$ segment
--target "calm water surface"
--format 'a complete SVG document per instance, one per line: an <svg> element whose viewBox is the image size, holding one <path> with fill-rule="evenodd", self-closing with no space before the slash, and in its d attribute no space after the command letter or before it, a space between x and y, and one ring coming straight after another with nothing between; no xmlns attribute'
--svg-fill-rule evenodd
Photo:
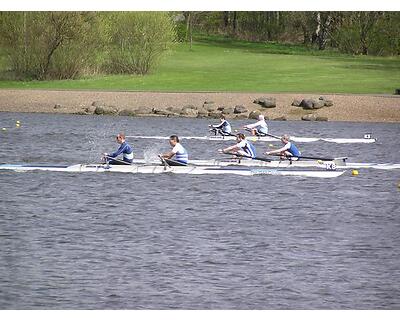
<svg viewBox="0 0 400 320"><path fill-rule="evenodd" d="M382 171L365 169L355 178L348 172L339 178L325 179L270 176L243 177L226 175L216 176L115 174L36 172L0 172L0 309L335 309L400 309L400 171ZM10 127L6 132L0 132L0 163L33 163L66 164L97 162L102 152L111 152L117 147L114 137L119 130L131 134L154 135L161 134L204 135L208 120L190 119L139 118L0 113L0 127ZM349 156L352 162L400 162L400 126L396 124L270 122L270 132L278 134L287 133L304 136L347 137L361 137L368 131L380 140L373 145L316 143L298 144L304 154L327 156ZM204 142L191 140L185 143L192 159L216 158L216 150L230 142ZM138 157L168 150L168 141L131 141ZM259 153L266 148L268 144L257 143ZM13 129L16 119L22 122L22 128ZM243 121L233 121L234 127L239 128Z"/></svg>

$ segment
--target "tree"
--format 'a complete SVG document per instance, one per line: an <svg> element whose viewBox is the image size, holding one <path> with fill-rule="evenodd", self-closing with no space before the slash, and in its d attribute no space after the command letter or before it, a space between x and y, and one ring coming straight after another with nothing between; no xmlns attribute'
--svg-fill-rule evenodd
<svg viewBox="0 0 400 320"><path fill-rule="evenodd" d="M108 34L107 49L108 54L106 66L106 70L113 73L147 74L156 64L164 52L169 49L171 45L175 40L175 27L171 17L168 13L158 12L120 12L107 14L105 19L108 21L107 34Z"/></svg>
<svg viewBox="0 0 400 320"><path fill-rule="evenodd" d="M92 46L88 36L93 29L94 16L90 13L68 12L9 12L2 15L0 21L0 42L7 55L12 69L18 77L42 80L48 78L69 78L74 77L87 66L88 62L93 55ZM72 73L65 74L63 66L69 65L69 69ZM63 56L62 60L59 58Z"/></svg>

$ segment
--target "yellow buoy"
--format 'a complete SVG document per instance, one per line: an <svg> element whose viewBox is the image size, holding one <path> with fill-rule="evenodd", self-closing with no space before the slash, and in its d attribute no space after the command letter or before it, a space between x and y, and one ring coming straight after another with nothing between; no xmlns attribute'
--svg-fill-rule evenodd
<svg viewBox="0 0 400 320"><path fill-rule="evenodd" d="M3 127L2 130L2 131L6 131L7 129Z"/></svg>
<svg viewBox="0 0 400 320"><path fill-rule="evenodd" d="M18 120L17 119L16 124L20 124L20 121Z"/></svg>
<svg viewBox="0 0 400 320"><path fill-rule="evenodd" d="M274 145L273 144L269 144L269 147L274 147Z"/></svg>
<svg viewBox="0 0 400 320"><path fill-rule="evenodd" d="M18 123L16 123L16 127L20 127L20 124Z"/></svg>
<svg viewBox="0 0 400 320"><path fill-rule="evenodd" d="M352 170L352 174L353 176L357 176L359 174L358 170L354 170L356 169Z"/></svg>
<svg viewBox="0 0 400 320"><path fill-rule="evenodd" d="M317 160L318 165L319 164L322 164L324 162L321 160Z"/></svg>

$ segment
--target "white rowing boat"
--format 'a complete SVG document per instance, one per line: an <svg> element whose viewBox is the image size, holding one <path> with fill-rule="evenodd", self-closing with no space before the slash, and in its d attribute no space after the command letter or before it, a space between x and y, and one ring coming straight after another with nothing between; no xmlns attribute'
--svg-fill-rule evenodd
<svg viewBox="0 0 400 320"><path fill-rule="evenodd" d="M282 160L272 160L268 162L260 160L249 160L241 159L240 161L233 159L228 159L220 160L216 159L202 160L191 160L189 161L191 165L200 166L217 166L226 167L233 166L256 167L279 168L316 168L330 170L333 168L340 169L368 169L389 170L400 169L400 164L388 163L356 163L346 162L346 158L336 158L331 161L313 160L300 160L296 161ZM160 160L156 159L152 160L140 159L134 159L132 164L153 165L160 165Z"/></svg>
<svg viewBox="0 0 400 320"><path fill-rule="evenodd" d="M341 175L346 171L324 170L296 170L260 168L247 168L236 166L229 167L217 166L196 166L192 165L184 166L177 166L147 165L118 165L96 164L77 164L68 166L56 165L27 165L5 164L0 164L0 170L10 170L19 172L34 171L43 171L66 172L74 173L83 172L108 172L131 173L145 173L149 174L164 173L189 174L197 175L212 174L230 174L246 176L263 175L296 176L306 177L333 178Z"/></svg>
<svg viewBox="0 0 400 320"><path fill-rule="evenodd" d="M341 144L352 143L373 143L377 140L367 135L363 138L319 138L303 137L291 136L291 140L295 142L307 143L312 142L319 142L323 141L328 142ZM225 141L236 140L236 136L183 136L179 139L192 140L220 141ZM259 141L262 142L272 142L279 141L279 139L274 137L266 136L247 136L247 140L255 142ZM127 136L127 138L142 139L150 139L165 140L170 138L167 136L150 136L132 135Z"/></svg>

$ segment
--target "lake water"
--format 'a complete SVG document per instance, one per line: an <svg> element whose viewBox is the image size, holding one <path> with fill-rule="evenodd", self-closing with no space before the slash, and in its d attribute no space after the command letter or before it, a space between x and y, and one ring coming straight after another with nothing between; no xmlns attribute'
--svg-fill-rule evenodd
<svg viewBox="0 0 400 320"><path fill-rule="evenodd" d="M270 176L203 175L199 176L165 174L151 175L38 172L0 172L0 309L339 309L400 309L400 171L362 169L356 178L348 171L340 178L328 179ZM110 152L117 148L114 137L119 130L130 134L153 135L205 135L208 119L139 118L0 113L0 127L9 127L6 132L0 131L0 163L33 163L66 164L97 162L102 152ZM347 137L358 138L371 131L378 141L374 144L297 143L304 155L348 156L351 162L400 162L400 124L324 122L269 122L271 133L304 136ZM218 157L216 150L229 142L192 141L183 142L192 159L206 159ZM168 141L131 140L137 157L169 150ZM256 143L259 154L269 146L265 143ZM238 128L247 121L233 121L233 127ZM15 121L20 120L23 126L15 128Z"/></svg>

